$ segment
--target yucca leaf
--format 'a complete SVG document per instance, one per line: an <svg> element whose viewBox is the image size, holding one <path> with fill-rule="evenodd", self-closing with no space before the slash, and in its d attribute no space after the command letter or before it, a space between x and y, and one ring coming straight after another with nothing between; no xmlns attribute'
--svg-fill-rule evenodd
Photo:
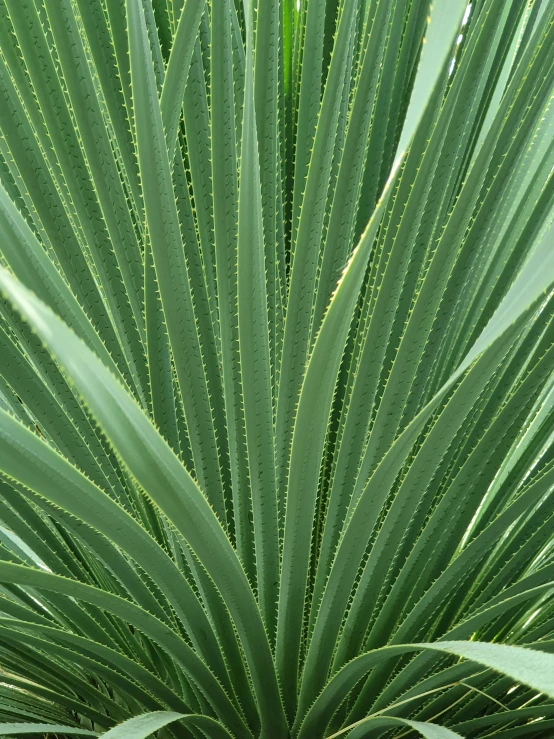
<svg viewBox="0 0 554 739"><path fill-rule="evenodd" d="M443 727L438 726L431 723L427 723L398 718L389 718L385 716L373 719L369 719L364 723L357 726L349 735L358 739L369 734L374 728L394 726L400 724L415 730L426 739L459 739L462 735Z"/></svg>
<svg viewBox="0 0 554 739"><path fill-rule="evenodd" d="M72 191L72 208L83 232L86 244L116 324L118 337L134 380L138 385L137 392L141 392L139 373L144 360L135 321L140 314L140 300L138 294L132 297L125 293L119 262L109 239L109 231L80 146L78 135L72 124L71 117L41 23L34 5L28 2L13 4L8 0L7 6L32 85L30 89L27 80L18 89L32 99L35 93L40 107L29 103L37 131L42 133L45 152L54 151L53 168L68 183ZM113 216L111 222L115 241L119 243L119 226ZM74 76L75 93L80 95L78 81ZM98 103L92 107L92 116L98 115ZM107 207L108 193L104 187L104 206ZM133 244L131 248L138 249L133 236L128 234ZM108 160L112 163L113 153L105 151ZM133 258L138 265L138 254ZM28 29L32 29L32 41Z"/></svg>
<svg viewBox="0 0 554 739"><path fill-rule="evenodd" d="M0 277L3 290L10 290L10 296L51 349L86 399L86 403L130 473L183 536L224 597L235 591L238 582L242 582L241 597L226 603L234 620L255 681L255 691L259 701L263 697L266 704L261 717L273 717L273 729L283 723L283 715L280 709L280 699L272 700L279 693L267 638L253 593L239 561L217 517L194 480L189 475L132 398L93 354L78 339L72 332L29 292L4 272ZM115 403L120 410L116 417L112 412ZM274 689L268 692L273 677Z"/></svg>
<svg viewBox="0 0 554 739"><path fill-rule="evenodd" d="M271 386L271 369L270 338L268 334L268 300L266 280L265 237L262 213L262 192L254 100L254 79L253 8L246 8L246 31L247 35L245 91L241 148L238 217L237 250L238 331L249 476L251 486L258 597L266 629L272 643L276 625L276 609L279 579L279 531L273 426L273 400Z"/></svg>
<svg viewBox="0 0 554 739"><path fill-rule="evenodd" d="M244 416L238 346L237 287L238 170L235 110L236 106L233 81L232 28L231 22L232 10L229 0L215 0L212 27L213 47L210 59L210 72L212 93L211 110L211 139L212 181L216 276L218 288L218 307L221 332L221 362L229 445L230 466L235 522L235 533L238 552L246 572L251 579L255 579L254 549L251 531L252 501L246 491L249 489Z"/></svg>
<svg viewBox="0 0 554 739"><path fill-rule="evenodd" d="M260 171L265 250L268 299L268 327L270 338L272 377L272 394L276 392L277 365L280 360L286 284L285 220L282 184L283 170L282 147L284 143L279 111L282 103L279 81L282 49L280 31L280 14L282 2L259 4L256 17L256 51L254 61L254 80L255 94L254 107L256 120L257 145L260 161Z"/></svg>
<svg viewBox="0 0 554 739"><path fill-rule="evenodd" d="M9 172L16 174L19 190L27 193L36 214L33 223L42 240L55 252L58 262L71 289L102 337L103 341L120 367L121 371L125 371L125 365L121 363L121 352L113 326L100 292L94 282L93 272L84 252L75 223L72 219L72 213L67 211L63 195L58 191L55 177L49 166L49 162L33 133L31 120L36 127L38 120L36 106L32 106L35 114L28 119L29 109L24 107L18 96L14 82L18 79L17 73L19 67L9 66L0 57L0 81L4 101L1 109L2 119L3 147ZM5 42L8 31L6 23L0 23L0 31L3 41L2 46L7 54L11 47ZM30 96L25 99L27 105L34 102Z"/></svg>
<svg viewBox="0 0 554 739"><path fill-rule="evenodd" d="M160 99L161 114L168 144L168 161L173 162L174 148L177 142L177 131L179 123L181 109L189 68L192 57L201 17L205 4L204 0L185 0L178 23L167 67Z"/></svg>
<svg viewBox="0 0 554 739"><path fill-rule="evenodd" d="M293 246L293 256L283 340L282 360L280 366L276 426L278 448L277 459L280 487L286 485L286 451L289 447L293 422L293 410L297 403L309 349L309 334L311 314L311 297L314 290L326 203L325 189L329 181L344 81L344 69L347 63L350 38L357 9L356 1L344 5L340 20L335 47L319 115L302 201L298 224L293 223L297 231ZM314 14L322 4L314 4Z"/></svg>
<svg viewBox="0 0 554 739"><path fill-rule="evenodd" d="M86 53L79 35L77 23L69 2L46 3L45 5L56 46L69 98L76 117L77 129L95 187L125 288L129 297L138 334L143 339L144 331L140 299L142 278L140 246L137 239L121 182L116 172L116 163L102 116L98 98L94 91L94 82L90 68L86 61Z"/></svg>
<svg viewBox="0 0 554 739"><path fill-rule="evenodd" d="M251 736L244 723L223 689L205 664L187 644L172 630L146 611L124 599L99 589L41 571L6 562L0 562L0 578L2 582L15 582L50 591L64 593L87 602L95 604L121 618L150 637L161 646L165 653L177 662L205 694L224 722L239 736Z"/></svg>
<svg viewBox="0 0 554 739"><path fill-rule="evenodd" d="M102 358L109 366L113 367L112 360L101 341L94 331L82 309L45 253L43 248L20 213L10 199L6 191L0 185L0 224L3 243L3 255L12 272L25 284L54 308L73 328Z"/></svg>
<svg viewBox="0 0 554 739"><path fill-rule="evenodd" d="M0 671L0 733L69 736L283 739L383 736L548 738L552 733L554 625L554 336L553 177L554 0L297 0L0 0Z"/></svg>
<svg viewBox="0 0 554 739"><path fill-rule="evenodd" d="M528 684L538 690L551 695L554 688L552 681L554 658L548 654L511 646L470 642L438 642L433 644L389 646L357 657L334 676L312 706L300 728L299 736L303 737L325 725L348 691L360 678L364 674L381 661L402 654L425 649L442 651L472 660L480 664L502 672L515 680Z"/></svg>
<svg viewBox="0 0 554 739"><path fill-rule="evenodd" d="M342 353L355 304L375 236L392 190L392 179L343 275L329 307L314 346L304 378L294 424L288 474L287 499L279 611L279 628L277 636L277 658L281 679L292 692L296 683L301 633L300 625L303 613L310 541L299 535L298 525L301 520L313 520L322 449L328 418ZM436 44L441 48L443 60L446 59L459 19L451 21L450 36L437 37ZM419 98L414 104L415 111L411 119L411 130L407 135L409 141L429 100ZM286 396L288 405L295 397L296 392ZM294 702L289 705L289 711L294 707ZM277 420L277 431L281 430Z"/></svg>
<svg viewBox="0 0 554 739"><path fill-rule="evenodd" d="M170 162L166 146L144 13L135 0L130 1L127 8L128 14L133 100L139 162L141 172L147 224L169 338L175 360L180 389L184 400L185 415L197 475L200 483L208 492L221 520L225 521L225 511L216 440L201 347L196 326L195 314L170 173Z"/></svg>
<svg viewBox="0 0 554 739"><path fill-rule="evenodd" d="M141 199L138 175L135 164L132 137L130 127L129 113L126 109L121 80L118 75L116 60L107 17L103 8L94 4L81 1L78 5L80 16L95 65L95 71L99 79L107 110L110 124L114 130L114 136L117 143L116 152L120 157L124 170L124 180L132 195L134 209L139 210L141 206ZM107 65L106 61L112 56L112 65Z"/></svg>
<svg viewBox="0 0 554 739"><path fill-rule="evenodd" d="M190 175L194 194L195 210L199 241L205 262L207 284L212 285L214 299L217 306L216 289L213 283L215 275L215 251L211 242L211 234L214 228L213 211L214 195L211 174L211 165L210 112L208 104L208 89L204 67L200 39L196 39L183 100L183 122L186 134L187 152L190 164Z"/></svg>
<svg viewBox="0 0 554 739"><path fill-rule="evenodd" d="M79 727L75 727L51 724L29 723L0 723L0 730L2 734L7 736L23 734L34 734L38 733L49 734L55 734L62 733L71 735L76 734L84 736L98 736L98 732L89 731Z"/></svg>
<svg viewBox="0 0 554 739"><path fill-rule="evenodd" d="M129 515L107 496L33 434L4 412L0 420L2 449L12 457L3 468L4 473L63 508L106 535L136 560L157 584L161 584L160 578L169 577L173 582L173 586L162 584L162 592L172 600L180 617L187 626L193 641L197 634L211 631L204 613L191 588L175 567L169 565L167 555ZM197 645L202 654L205 647L222 669L222 662L214 643L208 640L204 646ZM27 449L26 472L24 472L25 462L17 450L23 447ZM79 497L70 502L71 490L79 490ZM190 619L199 621L194 626Z"/></svg>
<svg viewBox="0 0 554 739"><path fill-rule="evenodd" d="M154 712L134 717L101 735L109 739L144 739L163 727L175 721L180 721L185 725L189 724L199 728L211 739L229 739L230 735L219 723L208 717L182 714L169 712Z"/></svg>

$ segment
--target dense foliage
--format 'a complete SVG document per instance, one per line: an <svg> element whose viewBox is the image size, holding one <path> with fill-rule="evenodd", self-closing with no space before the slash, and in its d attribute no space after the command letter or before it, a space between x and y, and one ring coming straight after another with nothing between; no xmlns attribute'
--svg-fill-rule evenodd
<svg viewBox="0 0 554 739"><path fill-rule="evenodd" d="M554 409L554 54L554 0L434 0L364 0L0 0L0 647L0 733L140 739L149 735L219 739L320 739L394 736L536 738L554 736Z"/></svg>

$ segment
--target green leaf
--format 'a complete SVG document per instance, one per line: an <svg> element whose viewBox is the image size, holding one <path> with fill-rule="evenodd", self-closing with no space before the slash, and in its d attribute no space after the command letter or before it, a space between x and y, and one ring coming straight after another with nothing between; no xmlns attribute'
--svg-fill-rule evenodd
<svg viewBox="0 0 554 739"><path fill-rule="evenodd" d="M146 23L142 6L135 0L128 0L127 7L134 112L138 155L147 225L166 324L183 401L186 421L198 481L208 495L221 520L225 521L225 509L217 444L202 349L197 329L196 316L171 178L169 155L167 151Z"/></svg>
<svg viewBox="0 0 554 739"><path fill-rule="evenodd" d="M250 586L237 556L213 510L197 485L139 407L117 380L65 325L31 294L4 271L0 276L0 284L66 369L121 460L138 483L183 536L214 582L225 600L238 632L254 682L255 693L262 706L261 717L276 731L277 726L283 731L284 720L270 648L259 611Z"/></svg>
<svg viewBox="0 0 554 739"><path fill-rule="evenodd" d="M42 590L62 593L83 601L96 604L101 608L115 615L153 639L163 649L164 653L173 658L199 688L225 724L230 727L235 735L247 737L251 736L242 719L221 686L205 664L180 636L145 610L126 600L109 592L40 570L35 570L12 563L0 562L0 580L5 583L17 583L23 587L30 586Z"/></svg>
<svg viewBox="0 0 554 739"><path fill-rule="evenodd" d="M382 716L374 719L369 718L364 722L355 727L349 736L359 739L370 734L372 730L382 727L392 727L396 725L405 726L413 729L426 739L464 739L461 735L449 729L430 723L392 717Z"/></svg>
<svg viewBox="0 0 554 739"><path fill-rule="evenodd" d="M554 0L204 0L0 0L0 724L48 733L223 739L326 739L343 736L550 736L554 716L551 684L554 624L554 230Z"/></svg>
<svg viewBox="0 0 554 739"><path fill-rule="evenodd" d="M279 625L277 637L277 660L281 680L288 685L294 685L297 677L301 635L301 626L309 561L310 540L298 534L301 521L313 521L323 445L343 349L358 295L375 237L392 191L394 175L392 173L383 195L340 281L321 326L304 376L294 423L288 475L287 502L283 551L283 563L279 604ZM460 18L456 14L450 19L449 33L435 37L433 41L433 60L440 50L440 66L432 72L433 80L437 80L447 58ZM420 96L415 102L404 135L411 139L434 89L425 85L427 97ZM402 158L401 153L393 170L397 170ZM427 66L423 66L421 74L428 75Z"/></svg>
<svg viewBox="0 0 554 739"><path fill-rule="evenodd" d="M253 20L250 9L247 14L246 25L247 38L245 92L241 149L238 212L238 243L237 278L238 300L238 332L249 474L251 486L258 596L266 630L272 644L276 626L276 609L279 579L279 541L273 421L273 399L271 379L270 337L268 333L268 302L261 185L254 100Z"/></svg>
<svg viewBox="0 0 554 739"><path fill-rule="evenodd" d="M182 9L168 62L160 98L161 115L166 135L168 146L168 160L173 163L175 146L177 142L177 132L188 73L198 32L198 28L205 4L205 0L185 0Z"/></svg>
<svg viewBox="0 0 554 739"><path fill-rule="evenodd" d="M85 736L100 736L97 732L87 730L80 727L75 727L51 724L31 723L0 723L0 733L7 736L23 734L33 734L37 733L50 734L56 734L60 733L67 734L75 734Z"/></svg>
<svg viewBox="0 0 554 739"><path fill-rule="evenodd" d="M344 667L332 678L310 709L301 725L298 736L303 738L323 729L350 689L365 675L382 661L393 657L426 649L449 653L475 662L503 673L516 680L526 684L536 690L552 696L554 689L554 656L546 653L518 647L496 644L487 644L479 642L438 642L431 644L421 644L389 646L359 656Z"/></svg>
<svg viewBox="0 0 554 739"><path fill-rule="evenodd" d="M100 736L110 739L144 739L165 726L176 721L180 721L185 725L190 724L200 729L211 739L228 739L232 736L216 721L208 717L182 714L171 712L163 712L159 711L137 716L122 723Z"/></svg>
<svg viewBox="0 0 554 739"><path fill-rule="evenodd" d="M532 649L525 649L521 647L496 644L488 644L477 642L452 642L446 641L425 647L446 651L465 659L471 660L500 672L538 691L554 697L554 656Z"/></svg>

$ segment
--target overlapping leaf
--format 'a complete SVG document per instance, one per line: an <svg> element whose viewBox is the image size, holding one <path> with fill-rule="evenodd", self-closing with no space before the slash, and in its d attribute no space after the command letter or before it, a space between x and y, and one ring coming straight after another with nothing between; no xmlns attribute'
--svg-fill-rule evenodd
<svg viewBox="0 0 554 739"><path fill-rule="evenodd" d="M0 733L68 736L301 739L349 736L550 737L554 723L554 549L554 258L552 221L554 213L554 1L548 0L378 0L0 0L0 705Z"/></svg>

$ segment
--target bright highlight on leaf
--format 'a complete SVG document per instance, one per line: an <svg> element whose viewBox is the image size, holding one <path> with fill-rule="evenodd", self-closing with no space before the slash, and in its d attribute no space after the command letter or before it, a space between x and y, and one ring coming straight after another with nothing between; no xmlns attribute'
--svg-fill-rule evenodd
<svg viewBox="0 0 554 739"><path fill-rule="evenodd" d="M107 739L267 739L552 737L554 719L554 0L280 0L0 0L0 736L101 736Z"/></svg>

